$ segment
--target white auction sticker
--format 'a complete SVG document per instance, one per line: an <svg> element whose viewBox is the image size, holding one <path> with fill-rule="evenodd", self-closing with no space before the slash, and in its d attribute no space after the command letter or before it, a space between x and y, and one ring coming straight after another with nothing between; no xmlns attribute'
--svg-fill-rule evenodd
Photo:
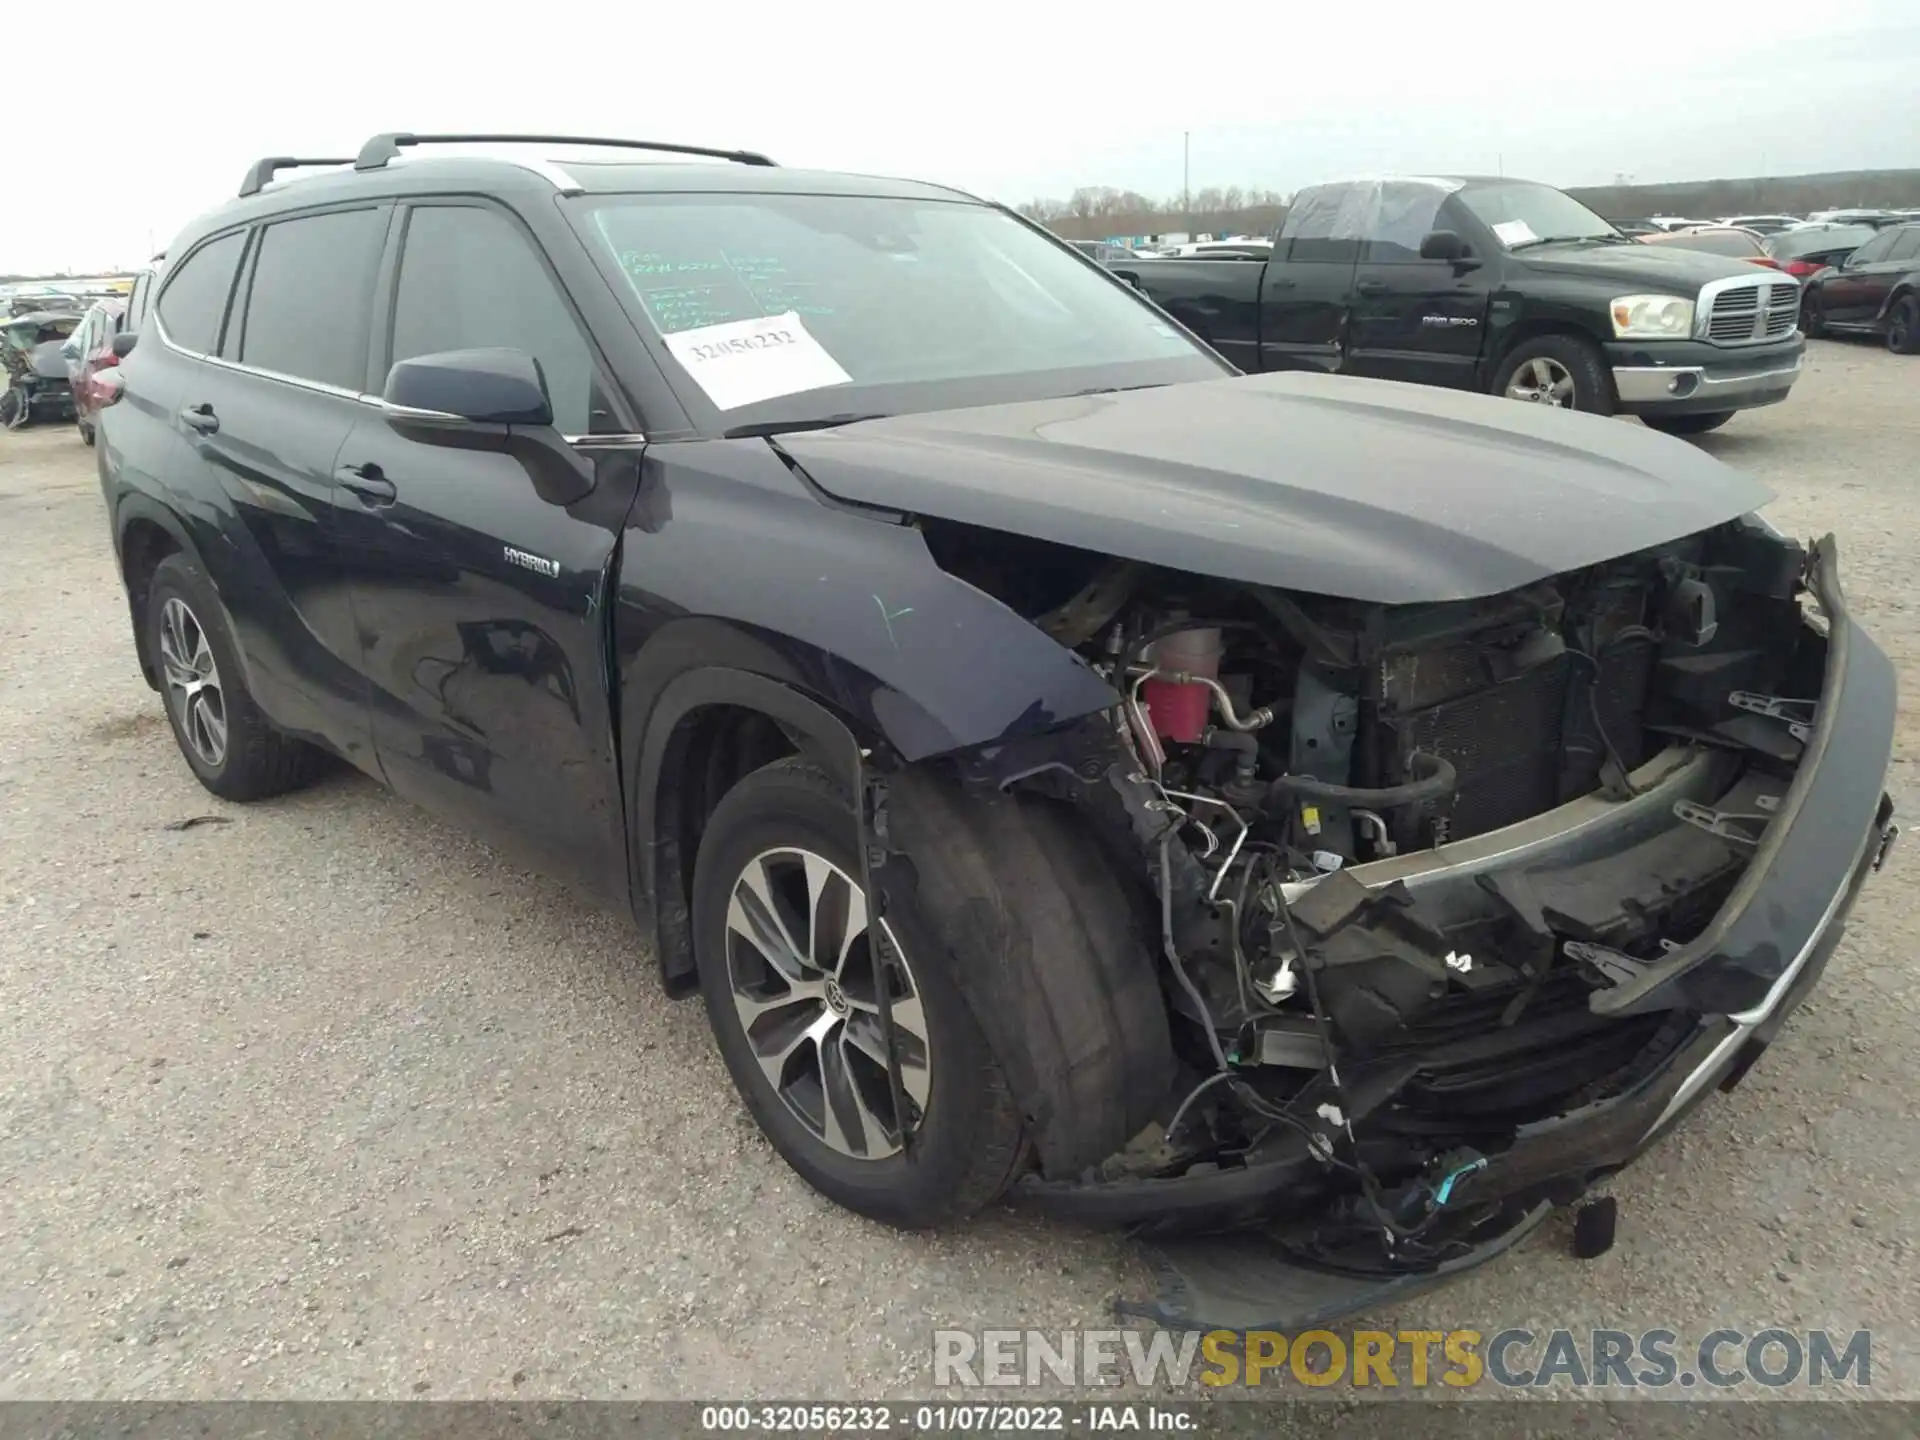
<svg viewBox="0 0 1920 1440"><path fill-rule="evenodd" d="M851 377L808 332L796 312L720 324L665 335L668 348L719 409L729 410L773 398L851 382Z"/></svg>
<svg viewBox="0 0 1920 1440"><path fill-rule="evenodd" d="M1501 242L1509 247L1524 243L1538 238L1528 223L1522 219L1493 224L1492 229Z"/></svg>

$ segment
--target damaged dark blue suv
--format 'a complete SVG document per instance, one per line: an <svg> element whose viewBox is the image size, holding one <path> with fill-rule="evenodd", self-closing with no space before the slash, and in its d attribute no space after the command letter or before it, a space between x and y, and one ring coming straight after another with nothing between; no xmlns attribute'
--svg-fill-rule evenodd
<svg viewBox="0 0 1920 1440"><path fill-rule="evenodd" d="M140 660L194 773L217 796L256 800L306 782L335 757L632 910L671 995L701 992L727 1067L771 1143L821 1193L902 1226L948 1222L1001 1197L1148 1234L1181 1282L1153 1313L1184 1324L1293 1325L1477 1263L1621 1165L1750 1064L1815 981L1895 833L1884 787L1896 711L1893 667L1847 614L1832 539L1802 547L1754 516L1768 493L1691 446L1634 426L1429 388L1305 373L1243 376L1105 269L1007 210L934 185L782 169L756 154L558 137L380 135L350 161L268 160L182 237L102 423L98 462ZM445 141L597 151L595 163L449 154Z"/></svg>

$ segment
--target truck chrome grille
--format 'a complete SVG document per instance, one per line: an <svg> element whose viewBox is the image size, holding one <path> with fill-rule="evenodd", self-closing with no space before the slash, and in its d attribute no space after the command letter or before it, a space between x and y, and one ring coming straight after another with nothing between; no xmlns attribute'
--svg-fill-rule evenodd
<svg viewBox="0 0 1920 1440"><path fill-rule="evenodd" d="M1720 345L1752 344L1783 338L1793 332L1798 320L1800 289L1797 280L1756 278L1719 282L1702 292L1700 327L1705 339Z"/></svg>

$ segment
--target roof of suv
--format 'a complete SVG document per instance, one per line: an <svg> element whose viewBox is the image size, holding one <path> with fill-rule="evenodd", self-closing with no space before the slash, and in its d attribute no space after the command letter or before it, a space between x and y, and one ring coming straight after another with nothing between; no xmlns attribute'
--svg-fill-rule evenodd
<svg viewBox="0 0 1920 1440"><path fill-rule="evenodd" d="M919 181L763 165L666 161L547 159L532 155L406 154L376 168L360 170L342 164L269 181L257 191L210 210L190 224L176 250L210 232L284 211L356 198L461 191L486 194L773 193L921 199L983 204L980 198L952 188Z"/></svg>

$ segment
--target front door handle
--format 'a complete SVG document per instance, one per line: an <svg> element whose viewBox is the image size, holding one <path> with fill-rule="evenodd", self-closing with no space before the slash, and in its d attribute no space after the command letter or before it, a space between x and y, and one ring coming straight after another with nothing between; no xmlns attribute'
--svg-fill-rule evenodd
<svg viewBox="0 0 1920 1440"><path fill-rule="evenodd" d="M1297 281L1290 278L1277 278L1267 280L1267 288L1271 290L1286 290L1295 288Z"/></svg>
<svg viewBox="0 0 1920 1440"><path fill-rule="evenodd" d="M367 503L377 505L392 503L398 494L395 485L385 477L379 464L366 464L340 466L334 477L342 487L354 493Z"/></svg>
<svg viewBox="0 0 1920 1440"><path fill-rule="evenodd" d="M1386 282L1378 280L1361 280L1356 284L1355 289L1358 294L1372 296L1386 293L1389 287Z"/></svg>
<svg viewBox="0 0 1920 1440"><path fill-rule="evenodd" d="M191 429L201 434L212 434L218 431L220 423L210 403L203 403L196 406L185 407L179 413L180 419Z"/></svg>

